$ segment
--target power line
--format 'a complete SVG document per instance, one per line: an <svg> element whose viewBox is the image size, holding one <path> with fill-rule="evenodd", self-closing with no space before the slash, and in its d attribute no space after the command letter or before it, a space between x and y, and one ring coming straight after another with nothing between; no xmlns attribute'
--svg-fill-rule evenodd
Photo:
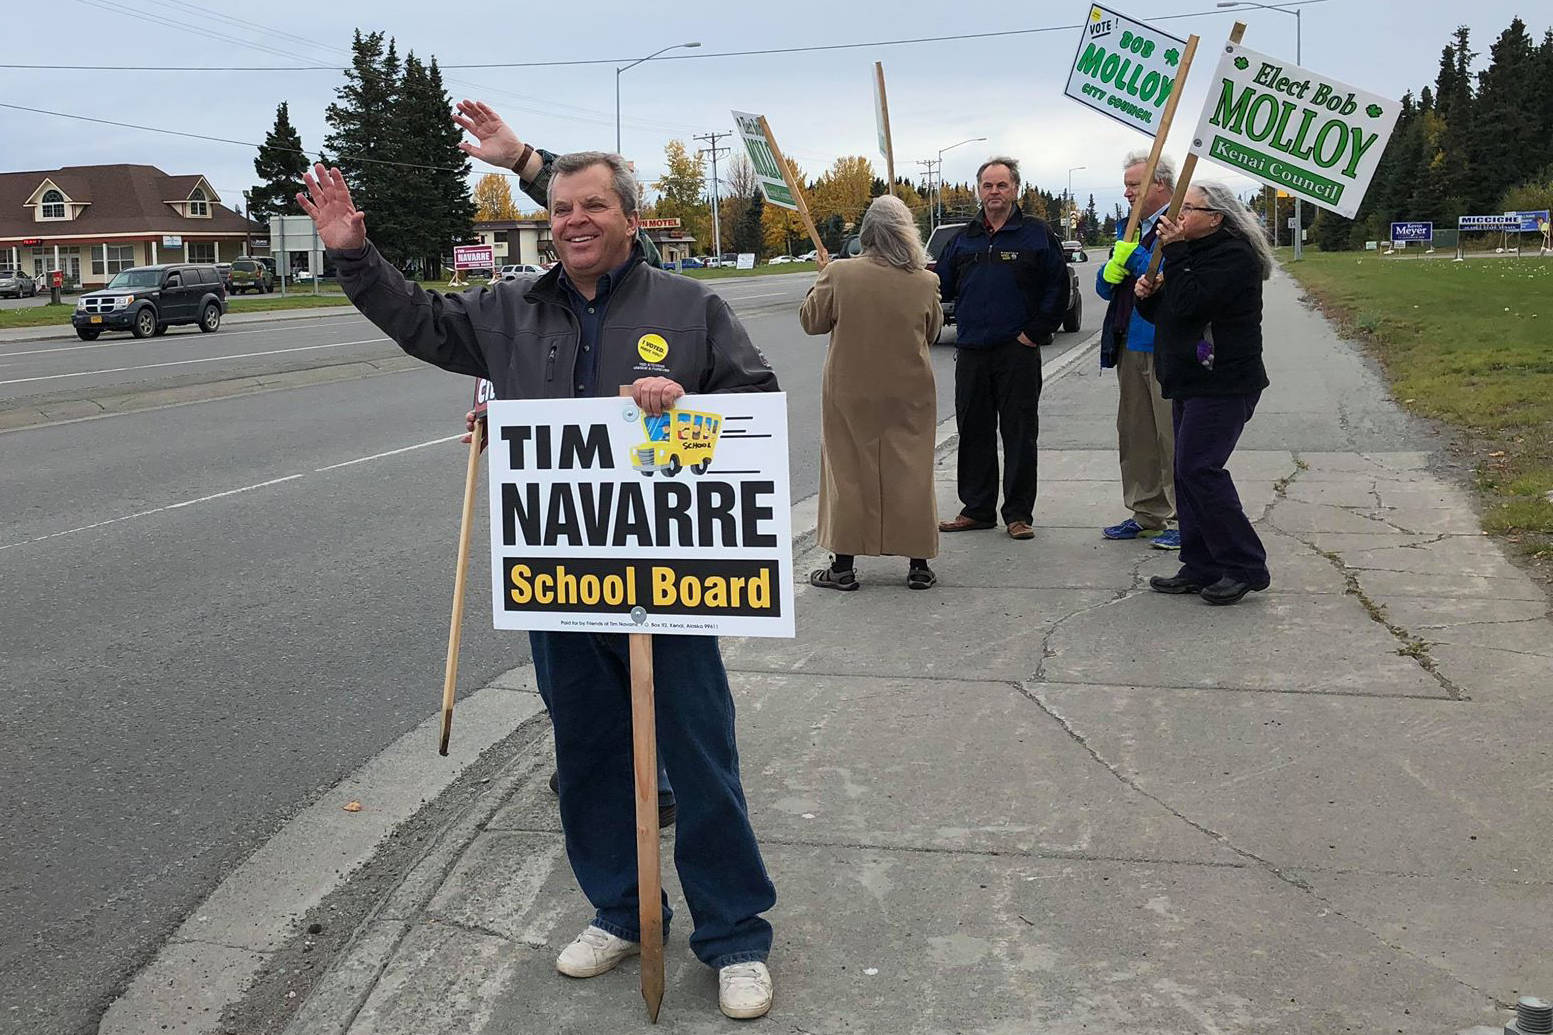
<svg viewBox="0 0 1553 1035"><path fill-rule="evenodd" d="M656 57L655 61L694 61L720 58L776 55L973 40L1067 31L1084 28L1083 24L1076 23L967 34L909 38L863 42L733 51L675 54ZM0 63L0 69L94 71L221 72L289 71L341 71L337 65L233 66L149 66ZM467 70L476 69L510 69L610 65L637 60L635 55L627 57L520 62L438 64L441 69ZM1185 19L1227 13L1219 8L1153 17L1151 22ZM1329 0L1290 0L1286 3L1270 5L1285 9L1324 3ZM101 0L80 0L80 2L101 2Z"/></svg>

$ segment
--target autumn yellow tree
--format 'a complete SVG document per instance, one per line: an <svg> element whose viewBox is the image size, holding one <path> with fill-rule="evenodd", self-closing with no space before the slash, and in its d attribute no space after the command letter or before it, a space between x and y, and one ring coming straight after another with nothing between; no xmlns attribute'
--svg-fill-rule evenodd
<svg viewBox="0 0 1553 1035"><path fill-rule="evenodd" d="M476 219L480 221L511 220L519 218L519 211L513 200L507 177L497 173L490 173L483 176L477 181L474 191L474 198L476 205Z"/></svg>
<svg viewBox="0 0 1553 1035"><path fill-rule="evenodd" d="M712 248L710 210L705 195L705 163L702 154L689 152L681 140L672 140L665 146L665 168L663 174L651 185L660 195L652 207L652 216L663 218L679 218L684 232L692 235L707 249Z"/></svg>
<svg viewBox="0 0 1553 1035"><path fill-rule="evenodd" d="M845 156L836 159L830 168L815 183L810 198L811 213L818 224L838 214L848 226L855 227L871 197L874 178L871 162L864 156Z"/></svg>
<svg viewBox="0 0 1553 1035"><path fill-rule="evenodd" d="M791 254L807 251L807 231L798 212L767 203L762 210L762 231L767 250L773 254ZM791 173L793 181L801 187L807 182L801 170L792 158L784 155L784 159ZM808 199L812 205L812 194Z"/></svg>

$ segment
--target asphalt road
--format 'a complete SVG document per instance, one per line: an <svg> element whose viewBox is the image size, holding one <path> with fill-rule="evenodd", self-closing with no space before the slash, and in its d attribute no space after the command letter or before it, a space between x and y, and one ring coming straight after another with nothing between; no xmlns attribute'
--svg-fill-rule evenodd
<svg viewBox="0 0 1553 1035"><path fill-rule="evenodd" d="M456 441L472 387L469 379L417 366L405 371L0 432L0 581L0 680L9 695L0 725L0 823L0 916L0 1032L91 1032L115 993L221 879L295 813L437 709L465 451ZM399 353L359 316L335 316L138 340L13 342L0 347L0 409L39 395L154 389ZM794 501L817 492L822 339L802 335L795 311L812 277L786 274L718 285L774 365L789 396ZM527 658L526 643L471 621L464 635L460 684L475 687ZM1045 350L1049 360L1088 337L1103 312L1090 287L1093 264L1081 268L1087 326ZM934 349L941 417L953 415L952 347ZM470 600L487 598L486 572L474 564Z"/></svg>

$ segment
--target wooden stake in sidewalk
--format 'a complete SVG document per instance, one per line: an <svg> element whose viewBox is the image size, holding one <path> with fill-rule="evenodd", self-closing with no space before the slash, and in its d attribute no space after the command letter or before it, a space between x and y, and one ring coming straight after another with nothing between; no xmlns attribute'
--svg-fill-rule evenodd
<svg viewBox="0 0 1553 1035"><path fill-rule="evenodd" d="M822 241L810 213L800 185L796 183L791 170L775 140L767 119L762 114L759 118L760 127L775 158L778 167L794 199L799 214L814 244L822 264L829 262L829 254Z"/></svg>
<svg viewBox="0 0 1553 1035"><path fill-rule="evenodd" d="M484 420L477 419L470 437L455 579L443 694L439 754L444 756L448 755L455 694L471 530L480 456L486 424Z"/></svg>
<svg viewBox="0 0 1553 1035"><path fill-rule="evenodd" d="M1177 185L1166 214L1173 222L1177 219L1197 163L1197 155L1190 152L1184 161L1177 179ZM1159 268L1162 258L1163 248L1155 248L1144 276L1153 276ZM1236 21L1229 37L1229 43L1239 44L1242 40L1246 24ZM1173 104L1178 95L1173 95L1167 103Z"/></svg>

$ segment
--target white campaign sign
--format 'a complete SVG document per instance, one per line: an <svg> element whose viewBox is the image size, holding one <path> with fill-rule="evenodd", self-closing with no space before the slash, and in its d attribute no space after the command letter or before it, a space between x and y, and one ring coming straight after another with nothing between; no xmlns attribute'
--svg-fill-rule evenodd
<svg viewBox="0 0 1553 1035"><path fill-rule="evenodd" d="M1352 219L1364 197L1398 116L1399 103L1229 42L1209 83L1208 96L1189 151Z"/></svg>
<svg viewBox="0 0 1553 1035"><path fill-rule="evenodd" d="M765 199L768 203L792 210L797 210L798 206L787 184L774 152L762 127L761 116L733 110L732 114L759 180Z"/></svg>
<svg viewBox="0 0 1553 1035"><path fill-rule="evenodd" d="M1187 42L1098 5L1090 5L1064 95L1149 136L1156 136L1166 103L1173 91L1177 77L1177 69Z"/></svg>
<svg viewBox="0 0 1553 1035"><path fill-rule="evenodd" d="M785 395L777 392L685 396L662 417L648 417L627 398L489 401L491 557L494 626L507 629L791 637L795 635Z"/></svg>

